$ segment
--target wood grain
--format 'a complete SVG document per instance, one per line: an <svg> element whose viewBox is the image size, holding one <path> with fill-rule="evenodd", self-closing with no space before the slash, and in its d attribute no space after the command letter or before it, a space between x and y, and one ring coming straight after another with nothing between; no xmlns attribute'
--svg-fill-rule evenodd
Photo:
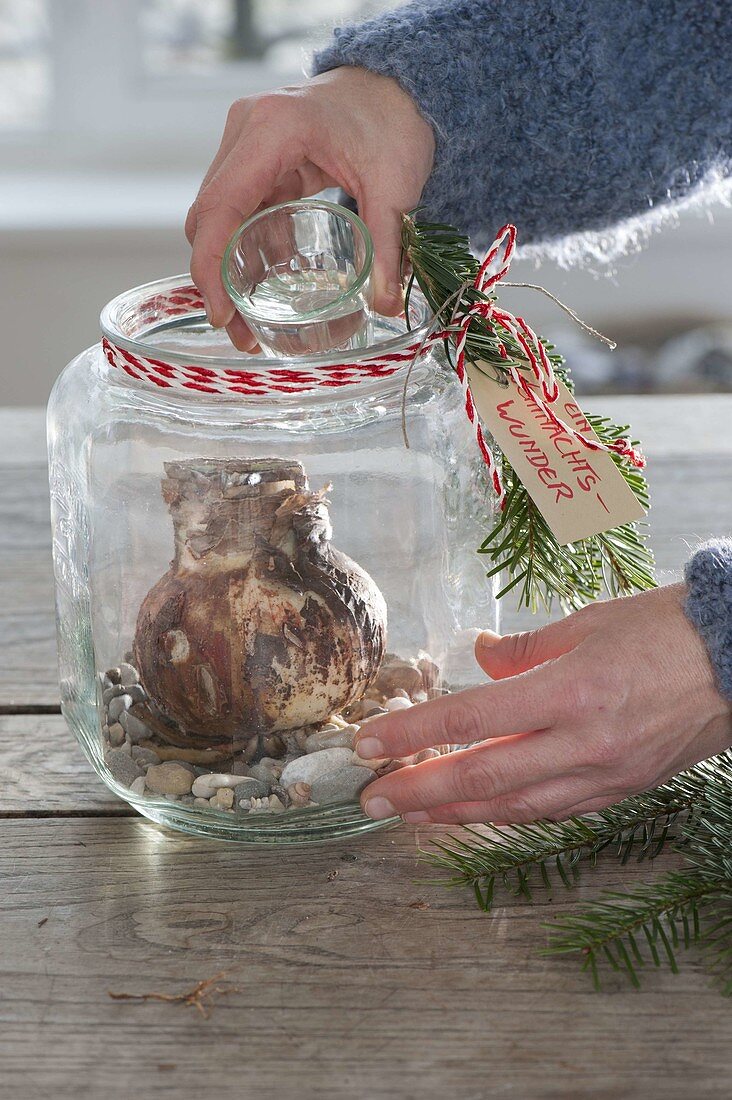
<svg viewBox="0 0 732 1100"><path fill-rule="evenodd" d="M650 970L639 994L614 975L606 976L604 995L595 995L574 960L543 959L538 953L548 938L542 922L597 895L600 888L624 888L651 875L647 865L619 867L609 856L572 891L537 892L533 905L505 896L490 916L479 913L470 894L423 883L434 874L417 862L417 850L441 832L403 828L340 844L270 851L183 837L136 817L98 781L59 714L7 714L57 704L47 495L41 412L0 410L0 711L0 880L0 1092L24 1100L192 1096L278 1097L302 1100L485 1100L497 1096L529 1100L717 1100L729 1096L732 1038L729 1008L709 982L698 956L688 957L679 976ZM646 438L654 500L652 524L662 579L670 579L687 558L687 542L731 531L732 397L704 398L602 399L598 403ZM179 1004L109 1000L108 991L178 993L223 969L236 990L218 1002L209 1020ZM682 423L686 453L680 457L668 445L670 430ZM503 629L538 623L506 614ZM655 869L669 868L678 857L663 855Z"/></svg>
<svg viewBox="0 0 732 1100"><path fill-rule="evenodd" d="M0 817L16 816L101 815L131 815L135 812L123 801L115 797L105 786L89 764L61 715L0 715L0 756L3 779L0 789Z"/></svg>
<svg viewBox="0 0 732 1100"><path fill-rule="evenodd" d="M2 821L0 871L6 882L0 955L4 992L0 1013L0 1055L6 1094L24 1097L220 1095L379 1100L510 1097L535 1100L720 1097L729 1096L731 1018L724 1002L695 960L677 976L653 971L638 994L610 976L604 996L594 994L573 960L544 960L537 954L548 938L541 921L592 896L601 885L621 887L630 872L608 859L569 895L558 888L553 901L539 892L532 906L508 897L489 917L478 912L468 894L415 883L426 871L417 864L414 832L406 828L362 841L272 854L174 836L140 820ZM107 992L180 992L223 969L238 991L220 999L208 1021L184 1005L112 1001ZM413 901L427 902L428 909L409 908Z"/></svg>

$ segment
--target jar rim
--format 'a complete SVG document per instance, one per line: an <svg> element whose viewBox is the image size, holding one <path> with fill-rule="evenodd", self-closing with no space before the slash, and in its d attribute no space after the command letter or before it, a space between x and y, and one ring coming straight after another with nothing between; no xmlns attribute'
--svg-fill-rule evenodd
<svg viewBox="0 0 732 1100"><path fill-rule="evenodd" d="M327 305L300 314L302 320L315 319L337 308L342 303L356 296L361 290L372 272L374 256L371 234L362 219L352 211L341 205L322 199L305 199L289 200L260 210L244 221L233 234L226 247L220 267L222 281L229 297L244 317L251 313L248 300L239 293L229 277L229 260L243 234L258 222L278 212L289 209L301 210L310 209L326 210L348 222L358 231L364 243L365 253L361 268L351 284L338 296L328 301Z"/></svg>
<svg viewBox="0 0 732 1100"><path fill-rule="evenodd" d="M155 280L124 291L106 304L100 313L100 326L103 336L113 344L137 356L174 364L189 365L192 361L208 368L226 370L271 371L274 366L296 370L305 366L309 369L352 363L403 352L407 346L426 337L434 318L425 300L418 294L410 295L410 310L412 326L392 337L361 348L308 355L271 358L233 350L231 355L207 354L199 349L176 350L161 346L155 338L163 329L161 317L156 317L154 302L168 300L178 292L182 293L195 291L189 272ZM177 325L194 322L210 330L203 306L194 304L179 311ZM168 320L163 331L169 333L176 323Z"/></svg>

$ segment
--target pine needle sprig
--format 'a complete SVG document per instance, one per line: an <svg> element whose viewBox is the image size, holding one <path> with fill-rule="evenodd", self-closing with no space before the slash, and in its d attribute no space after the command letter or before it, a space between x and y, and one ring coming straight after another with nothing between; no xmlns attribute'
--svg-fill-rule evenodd
<svg viewBox="0 0 732 1100"><path fill-rule="evenodd" d="M732 993L732 755L729 751L696 767L705 774L702 792L684 826L677 848L686 856L683 870L667 873L656 881L626 893L609 892L579 913L569 915L552 925L550 943L544 954L581 954L584 969L590 968L596 989L600 983L599 964L605 960L614 970L624 970L633 985L639 986L638 970L649 955L656 967L665 960L674 973L678 971L677 950L699 943L707 964L727 997ZM638 950L638 938L645 950Z"/></svg>
<svg viewBox="0 0 732 1100"><path fill-rule="evenodd" d="M478 551L489 558L488 576L506 575L498 598L516 589L519 606L550 609L555 598L566 611L578 609L606 592L611 596L624 595L654 587L654 563L644 524L628 524L568 546L561 547L510 464L503 459L502 473L506 494L505 508ZM472 285L481 265L470 249L469 239L449 225L422 222L415 213L403 217L402 248L412 267L406 302L408 315L409 297L415 280L431 308L449 332L458 330L451 323L457 308L462 313L477 301L496 300L495 294L483 294ZM508 375L501 347L505 347L511 363L522 371L530 367L522 347L506 332L497 333L490 321L474 316L469 329L465 350L471 361L489 365L496 380L507 383ZM614 453L612 457L635 496L648 507L648 489L643 475ZM586 418L604 443L627 437L628 429L592 414ZM551 343L541 339L557 376L572 389L572 382L562 358Z"/></svg>
<svg viewBox="0 0 732 1100"><path fill-rule="evenodd" d="M530 900L536 884L549 889L557 878L566 887L574 884L583 866L595 867L600 852L610 849L623 865L633 856L639 861L656 857L668 841L682 839L670 830L680 815L692 813L701 802L710 779L713 762L704 762L675 777L667 783L651 791L633 796L609 808L588 816L572 818L563 822L539 821L532 824L492 828L489 836L465 826L459 834L432 843L436 850L422 853L423 859L451 876L442 884L472 888L481 909L487 911L492 907L497 885Z"/></svg>
<svg viewBox="0 0 732 1100"><path fill-rule="evenodd" d="M552 942L541 954L552 955L580 953L583 958L583 970L590 969L596 990L600 988L599 962L606 961L614 971L624 971L636 989L640 984L638 971L649 958L657 968L666 963L674 973L678 972L677 954L680 947L687 949L693 943L698 943L702 934L702 916L721 892L720 882L698 871L668 872L656 883L639 887L626 893L606 892L602 898L579 914L569 914L552 927Z"/></svg>

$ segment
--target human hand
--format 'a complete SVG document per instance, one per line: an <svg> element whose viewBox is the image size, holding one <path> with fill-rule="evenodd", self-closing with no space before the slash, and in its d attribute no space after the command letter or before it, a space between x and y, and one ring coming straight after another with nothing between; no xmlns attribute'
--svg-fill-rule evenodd
<svg viewBox="0 0 732 1100"><path fill-rule="evenodd" d="M503 637L484 632L476 643L476 659L495 682L380 717L363 726L355 749L362 758L406 757L432 745L480 742L472 747L394 771L369 785L361 798L365 812L374 819L400 814L409 822L469 822L520 823L542 818L560 819L596 810L660 783L681 770L732 745L732 709L716 688L712 667L703 642L683 613L684 585L674 585L635 596L592 605L538 631Z"/></svg>
<svg viewBox="0 0 732 1100"><path fill-rule="evenodd" d="M359 68L341 67L295 86L238 100L231 106L220 146L186 219L186 234L193 249L190 272L204 299L210 324L225 327L236 347L249 351L256 343L224 289L219 266L227 242L238 226L258 208L315 194L325 188L338 185L354 198L373 238L375 252L374 283L376 311L393 316L403 308L399 267L401 214L417 204L432 167L434 140L431 127L419 112L410 96L392 79Z"/></svg>

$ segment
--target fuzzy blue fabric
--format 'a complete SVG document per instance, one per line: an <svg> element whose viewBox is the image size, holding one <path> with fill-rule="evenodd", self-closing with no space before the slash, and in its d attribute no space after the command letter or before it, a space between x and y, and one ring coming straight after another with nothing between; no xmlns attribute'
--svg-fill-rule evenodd
<svg viewBox="0 0 732 1100"><path fill-rule="evenodd" d="M436 136L436 162L422 198L428 215L469 233L476 247L486 247L498 226L510 220L519 226L522 243L544 241L587 230L597 230L686 195L710 177L729 176L732 153L732 82L729 68L732 40L729 0L419 0L360 24L336 29L333 43L314 57L316 74L342 65L359 66L396 79L411 94Z"/></svg>
<svg viewBox="0 0 732 1100"><path fill-rule="evenodd" d="M687 586L686 614L703 638L715 669L718 685L723 695L732 701L732 540L724 539L705 544L695 551L685 568L685 578Z"/></svg>

